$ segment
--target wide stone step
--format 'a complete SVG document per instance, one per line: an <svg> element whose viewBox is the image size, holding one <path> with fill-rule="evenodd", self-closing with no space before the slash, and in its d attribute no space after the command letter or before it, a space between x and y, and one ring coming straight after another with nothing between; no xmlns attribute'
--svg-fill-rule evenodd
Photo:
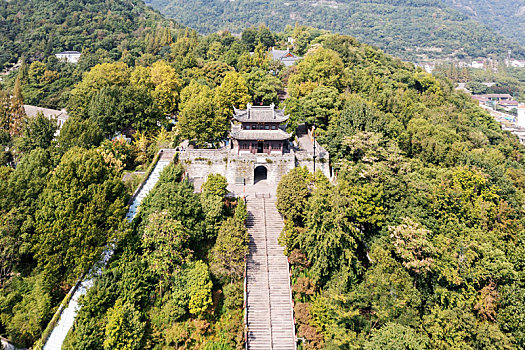
<svg viewBox="0 0 525 350"><path fill-rule="evenodd" d="M271 200L259 198L247 200L248 213L247 226L250 237L249 246L249 255L247 259L247 281L246 285L247 299L247 324L248 328L247 349L296 349L295 336L295 326L293 322L293 310L291 302L291 296L288 261L283 252L285 248L278 244L278 239L284 226L281 216L275 208L275 199Z"/></svg>

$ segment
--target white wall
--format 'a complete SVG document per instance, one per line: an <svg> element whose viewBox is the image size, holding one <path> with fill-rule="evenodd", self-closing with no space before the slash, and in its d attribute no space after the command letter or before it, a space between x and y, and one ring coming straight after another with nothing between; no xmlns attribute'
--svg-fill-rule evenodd
<svg viewBox="0 0 525 350"><path fill-rule="evenodd" d="M520 106L518 109L518 111L517 122L518 126L525 128L525 107Z"/></svg>

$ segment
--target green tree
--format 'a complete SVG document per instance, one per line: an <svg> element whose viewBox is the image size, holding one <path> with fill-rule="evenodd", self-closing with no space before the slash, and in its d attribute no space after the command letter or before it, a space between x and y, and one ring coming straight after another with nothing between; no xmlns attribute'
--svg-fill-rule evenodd
<svg viewBox="0 0 525 350"><path fill-rule="evenodd" d="M222 199L225 197L228 192L227 188L228 184L226 178L219 174L210 174L205 182L202 186L202 196L216 196Z"/></svg>
<svg viewBox="0 0 525 350"><path fill-rule="evenodd" d="M11 98L11 105L9 111L10 120L9 125L9 131L12 136L18 136L22 133L23 125L26 115L24 107L24 100L22 95L22 91L20 78L17 78L13 89L13 95Z"/></svg>
<svg viewBox="0 0 525 350"><path fill-rule="evenodd" d="M171 220L177 220L183 223L187 233L190 234L190 244L189 248L195 251L202 249L201 241L204 237L205 229L204 216L199 197L194 191L194 186L186 181L180 182L183 172L181 164L171 164L164 169L156 186L155 191L143 201L138 217L142 227L147 224L147 219L152 213L166 211Z"/></svg>
<svg viewBox="0 0 525 350"><path fill-rule="evenodd" d="M71 96L68 103L68 110L71 115L77 117L86 117L87 115L86 110L94 96L104 88L115 87L123 87L129 84L130 74L130 69L125 63L121 62L115 63L105 63L97 65L85 74L81 82L79 82L71 92Z"/></svg>
<svg viewBox="0 0 525 350"><path fill-rule="evenodd" d="M308 260L311 264L310 273L315 282L322 284L326 282L335 271L339 271L343 267L352 268L356 263L355 253L361 234L357 226L347 211L344 199L333 186L325 182L317 182L316 187L308 201L306 220L306 230L300 232L297 239L301 250L306 254Z"/></svg>
<svg viewBox="0 0 525 350"><path fill-rule="evenodd" d="M228 130L228 116L220 113L217 109L213 101L214 93L209 87L193 82L181 92L182 97L181 110L179 118L178 126L181 137L193 141L202 146L208 143L216 144L225 137Z"/></svg>
<svg viewBox="0 0 525 350"><path fill-rule="evenodd" d="M312 125L326 129L328 126L331 119L336 119L339 113L342 101L336 88L330 87L320 86L315 88L312 92L302 98L290 100L290 110L294 118L300 121L304 121Z"/></svg>
<svg viewBox="0 0 525 350"><path fill-rule="evenodd" d="M248 88L244 79L241 74L232 71L226 74L220 86L215 91L214 100L218 110L217 114L221 117L226 119L231 117L233 114L233 108L245 108L246 104L250 102L250 97Z"/></svg>
<svg viewBox="0 0 525 350"><path fill-rule="evenodd" d="M179 78L177 73L174 68L164 61L156 61L151 67L151 80L154 86L153 97L156 103L159 107L163 115L172 115L177 111L179 99L179 93L181 89L182 82Z"/></svg>
<svg viewBox="0 0 525 350"><path fill-rule="evenodd" d="M206 182L202 186L202 193L200 198L203 211L205 215L205 221L207 229L208 237L215 237L225 215L224 200L225 195L228 193L227 188L227 182L225 177L219 174L210 174Z"/></svg>
<svg viewBox="0 0 525 350"><path fill-rule="evenodd" d="M371 338L365 344L364 348L367 350L402 350L400 349L409 350L424 350L429 348L429 342L427 337L417 333L414 329L397 323L387 323L387 324L373 332Z"/></svg>
<svg viewBox="0 0 525 350"><path fill-rule="evenodd" d="M212 284L207 265L201 261L197 261L190 264L190 268L187 272L186 277L187 289L189 293L189 299L188 306L190 314L201 315L212 305L212 297L211 299Z"/></svg>
<svg viewBox="0 0 525 350"><path fill-rule="evenodd" d="M90 119L83 120L79 118L70 117L64 124L60 131L60 134L57 140L60 148L64 152L73 147L79 147L87 149L99 146L104 138L103 132L96 122Z"/></svg>
<svg viewBox="0 0 525 350"><path fill-rule="evenodd" d="M0 214L0 286L3 286L5 282L11 275L14 268L20 261L20 242L17 236L18 230L16 217L14 212L9 212Z"/></svg>
<svg viewBox="0 0 525 350"><path fill-rule="evenodd" d="M348 137L360 131L367 132L383 132L388 135L388 121L384 115L375 108L372 103L357 95L350 95L342 111L339 115L331 120L327 131L321 138L323 143L327 144L331 157L342 158L348 156L349 150L346 149L343 142L344 138Z"/></svg>
<svg viewBox="0 0 525 350"><path fill-rule="evenodd" d="M417 273L424 273L431 270L433 261L433 255L436 251L431 242L429 242L430 231L420 224L409 218L405 218L402 225L394 226L390 226L389 229L391 237L396 253L403 260L403 264L407 269L412 270Z"/></svg>
<svg viewBox="0 0 525 350"><path fill-rule="evenodd" d="M57 128L55 119L49 119L40 112L35 118L29 119L22 136L18 142L19 149L25 153L37 148L47 148L50 146Z"/></svg>
<svg viewBox="0 0 525 350"><path fill-rule="evenodd" d="M290 77L288 87L290 91L290 95L297 98L305 95L305 91L312 90L312 87L323 86L332 87L341 90L345 83L345 79L344 65L338 53L329 49L325 49L321 47L306 56L297 66L297 72Z"/></svg>
<svg viewBox="0 0 525 350"><path fill-rule="evenodd" d="M306 214L306 207L310 193L312 176L305 167L303 168L297 167L292 170L281 178L277 188L277 201L276 206L279 211L287 220L291 220L295 224L301 226L303 225Z"/></svg>
<svg viewBox="0 0 525 350"><path fill-rule="evenodd" d="M279 100L278 92L283 89L281 81L276 77L267 73L261 69L252 69L250 72L243 75L246 81L246 84L251 98L255 104L259 103L265 105L270 105L271 103L278 104Z"/></svg>
<svg viewBox="0 0 525 350"><path fill-rule="evenodd" d="M228 279L232 282L241 278L244 271L244 260L248 252L248 233L244 225L244 223L234 218L228 218L222 224L215 244L211 251L211 269L212 273L219 277L223 277Z"/></svg>
<svg viewBox="0 0 525 350"><path fill-rule="evenodd" d="M109 241L122 233L126 199L125 188L118 173L107 165L99 151L74 148L64 154L60 163L56 168L41 196L40 208L36 213L36 232L33 252L41 268L52 278L72 282L98 259Z"/></svg>
<svg viewBox="0 0 525 350"><path fill-rule="evenodd" d="M146 324L141 320L142 318L140 313L130 302L125 302L121 299L117 299L116 303L112 308L108 310L108 321L105 330L105 337L103 345L106 350L112 349L135 350L143 349L145 340Z"/></svg>
<svg viewBox="0 0 525 350"><path fill-rule="evenodd" d="M188 241L190 236L186 231L181 222L170 218L167 212L154 212L148 216L148 222L145 228L142 237L142 246L144 249L144 256L153 272L160 278L161 282L166 278L169 279L176 270L180 269L180 266L191 257L191 251L188 247Z"/></svg>

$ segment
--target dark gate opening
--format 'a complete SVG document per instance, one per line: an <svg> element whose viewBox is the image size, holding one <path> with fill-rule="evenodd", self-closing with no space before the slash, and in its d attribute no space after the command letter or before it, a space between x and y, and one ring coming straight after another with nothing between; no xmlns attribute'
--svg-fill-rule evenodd
<svg viewBox="0 0 525 350"><path fill-rule="evenodd" d="M260 181L267 180L267 171L266 167L262 166L257 166L254 171L254 184Z"/></svg>

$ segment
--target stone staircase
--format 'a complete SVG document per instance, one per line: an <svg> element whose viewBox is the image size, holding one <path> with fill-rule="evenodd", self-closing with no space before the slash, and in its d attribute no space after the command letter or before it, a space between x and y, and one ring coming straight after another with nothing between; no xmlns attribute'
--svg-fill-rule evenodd
<svg viewBox="0 0 525 350"><path fill-rule="evenodd" d="M110 246L104 253L101 260L93 270L88 274L88 278L82 281L71 290L72 296L68 304L65 308L59 310L60 317L58 321L46 341L43 347L44 350L60 350L67 334L73 325L77 314L80 308L78 301L79 297L83 295L91 288L94 283L94 279L102 273L102 269L113 254L114 247ZM126 217L129 221L133 220L142 201L149 193L158 181L161 172L171 161L173 157L171 154L161 155L153 170L144 184L139 189L128 210Z"/></svg>
<svg viewBox="0 0 525 350"><path fill-rule="evenodd" d="M288 263L282 248L278 243L278 238L283 227L283 221L276 208L274 198L253 198L247 199L248 218L247 225L250 236L249 251L247 262L246 313L246 321L248 330L246 349L268 349L296 350L295 331L291 294Z"/></svg>

